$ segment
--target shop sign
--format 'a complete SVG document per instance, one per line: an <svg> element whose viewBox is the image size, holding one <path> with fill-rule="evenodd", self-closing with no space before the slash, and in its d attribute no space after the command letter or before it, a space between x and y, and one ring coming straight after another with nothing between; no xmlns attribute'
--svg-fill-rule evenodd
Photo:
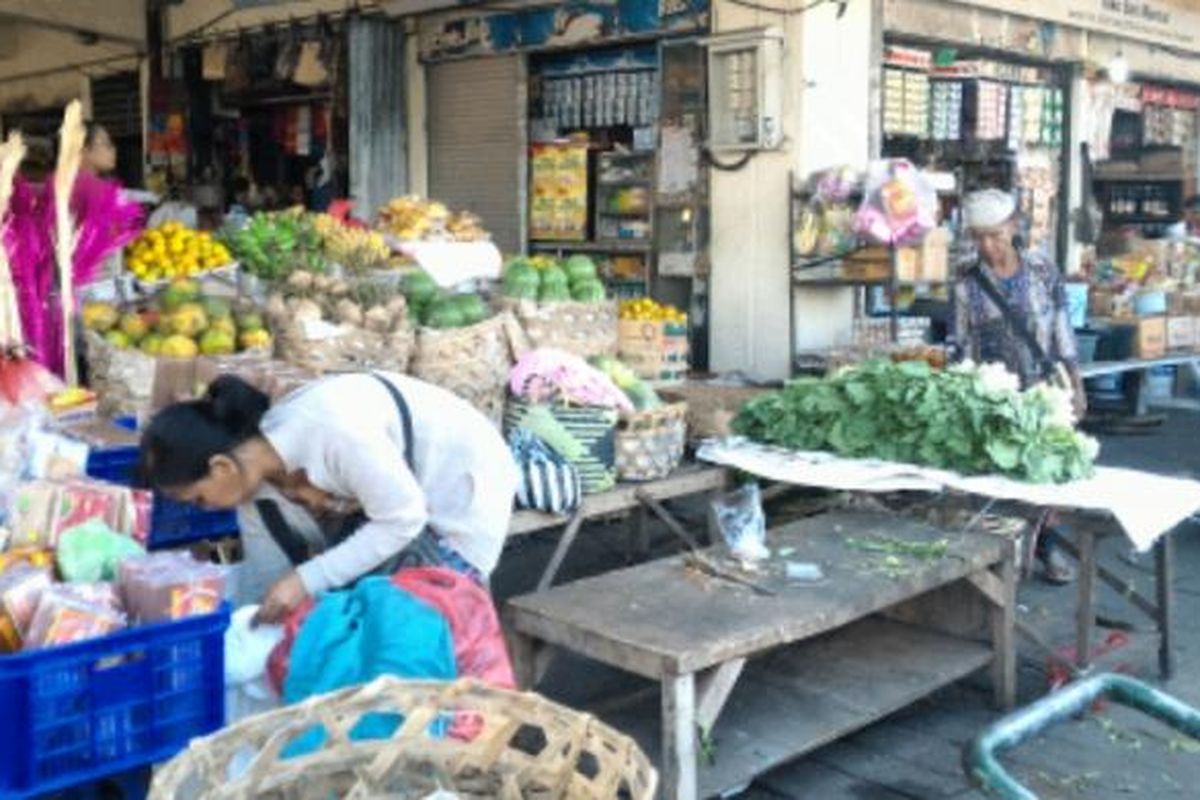
<svg viewBox="0 0 1200 800"><path fill-rule="evenodd" d="M423 21L420 33L420 54L424 60L512 52L527 49L581 46L619 40L632 36L703 31L708 29L710 0L571 0L546 7L486 13Z"/></svg>
<svg viewBox="0 0 1200 800"><path fill-rule="evenodd" d="M957 0L965 4L1057 23L1083 29L1101 32L1118 37L1200 52L1200 10L1196 10L1196 4L1181 0L1060 0L1056 2L1036 2L1032 0Z"/></svg>

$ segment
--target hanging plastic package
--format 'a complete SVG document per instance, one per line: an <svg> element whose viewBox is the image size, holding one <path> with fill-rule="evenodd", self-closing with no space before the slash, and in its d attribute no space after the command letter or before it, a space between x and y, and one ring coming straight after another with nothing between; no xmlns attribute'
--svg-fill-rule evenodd
<svg viewBox="0 0 1200 800"><path fill-rule="evenodd" d="M918 243L937 224L938 202L936 191L918 169L905 159L873 161L867 173L863 200L855 216L855 229L860 235L876 245L893 246Z"/></svg>

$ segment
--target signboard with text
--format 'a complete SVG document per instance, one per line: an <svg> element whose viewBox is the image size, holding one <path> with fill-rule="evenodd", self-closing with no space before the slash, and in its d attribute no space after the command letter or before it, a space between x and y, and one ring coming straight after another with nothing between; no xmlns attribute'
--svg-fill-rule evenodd
<svg viewBox="0 0 1200 800"><path fill-rule="evenodd" d="M1054 2L1039 2L1035 0L956 0L962 4L985 8L1159 45L1200 52L1200 4L1183 0L1058 0Z"/></svg>

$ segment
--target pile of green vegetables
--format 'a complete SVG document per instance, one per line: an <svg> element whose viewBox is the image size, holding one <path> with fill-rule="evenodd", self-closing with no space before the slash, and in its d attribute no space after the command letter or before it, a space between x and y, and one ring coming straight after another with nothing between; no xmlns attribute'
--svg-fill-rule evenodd
<svg viewBox="0 0 1200 800"><path fill-rule="evenodd" d="M436 329L451 329L469 327L485 320L491 315L491 309L483 297L476 293L449 293L439 287L427 273L418 268L404 275L402 290L411 313L421 326Z"/></svg>
<svg viewBox="0 0 1200 800"><path fill-rule="evenodd" d="M606 300L607 294L593 261L585 255L573 255L561 263L553 259L545 257L517 257L510 260L505 266L502 277L503 293L508 298L520 300L530 300L548 304L566 302L598 303Z"/></svg>
<svg viewBox="0 0 1200 800"><path fill-rule="evenodd" d="M1096 441L1074 430L1068 393L1042 385L1020 393L1013 377L998 365L961 365L942 371L921 362L872 361L826 377L795 380L782 390L749 401L734 422L734 432L759 442L797 450L833 452L843 456L920 464L967 474L1000 474L1036 483L1061 483L1090 476L1098 447Z"/></svg>
<svg viewBox="0 0 1200 800"><path fill-rule="evenodd" d="M292 212L265 213L259 211L240 229L225 232L222 237L233 254L247 272L263 280L276 281L285 278L294 270L304 270L320 273L326 270L323 240L309 215Z"/></svg>

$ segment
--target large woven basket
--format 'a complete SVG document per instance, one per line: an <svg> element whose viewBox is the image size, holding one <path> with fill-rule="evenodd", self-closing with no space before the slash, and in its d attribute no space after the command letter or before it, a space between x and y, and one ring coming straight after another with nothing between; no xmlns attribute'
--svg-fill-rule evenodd
<svg viewBox="0 0 1200 800"><path fill-rule="evenodd" d="M598 303L569 302L545 304L504 299L501 306L513 312L523 334L523 339L515 344L518 356L531 349L552 348L566 351L584 358L606 355L616 355L618 347L618 308L615 300Z"/></svg>
<svg viewBox="0 0 1200 800"><path fill-rule="evenodd" d="M466 328L441 330L423 328L418 332L415 355L411 367L412 374L419 379L442 387L464 398L500 427L503 418L508 379L513 363L512 347L510 342L511 318L505 312L497 316Z"/></svg>
<svg viewBox="0 0 1200 800"><path fill-rule="evenodd" d="M660 395L666 401L687 403L687 421L689 437L694 440L725 437L731 435L731 424L746 402L767 391L769 387L727 385L699 382L687 382L658 390Z"/></svg>
<svg viewBox="0 0 1200 800"><path fill-rule="evenodd" d="M371 369L405 372L409 367L416 341L415 333L407 325L393 332L381 333L354 326L325 323L309 326L290 318L272 320L272 329L276 345L276 353L279 358L300 368L320 374Z"/></svg>
<svg viewBox="0 0 1200 800"><path fill-rule="evenodd" d="M615 444L618 412L612 409L589 407L571 407L548 405L547 409L569 436L583 446L583 457L571 461L579 473L582 492L586 494L596 494L610 490L615 486L617 478ZM533 406L522 400L510 399L504 417L504 430L506 435L513 429L521 426L522 419Z"/></svg>
<svg viewBox="0 0 1200 800"><path fill-rule="evenodd" d="M558 798L651 800L657 788L657 774L633 740L588 715L573 711L534 694L492 689L472 680L453 683L403 681L385 676L366 686L347 689L248 719L191 745L157 774L150 793L151 800L213 800L253 798L380 800L384 798L425 798L441 789L463 799L550 800ZM351 731L371 714L385 714L403 720L388 738L351 741ZM279 757L286 746L316 726L325 728L324 742L316 752L292 758Z"/></svg>
<svg viewBox="0 0 1200 800"><path fill-rule="evenodd" d="M616 463L618 480L633 482L657 480L666 477L679 466L683 459L687 437L688 404L680 402L654 409L623 414L619 423L616 436Z"/></svg>

